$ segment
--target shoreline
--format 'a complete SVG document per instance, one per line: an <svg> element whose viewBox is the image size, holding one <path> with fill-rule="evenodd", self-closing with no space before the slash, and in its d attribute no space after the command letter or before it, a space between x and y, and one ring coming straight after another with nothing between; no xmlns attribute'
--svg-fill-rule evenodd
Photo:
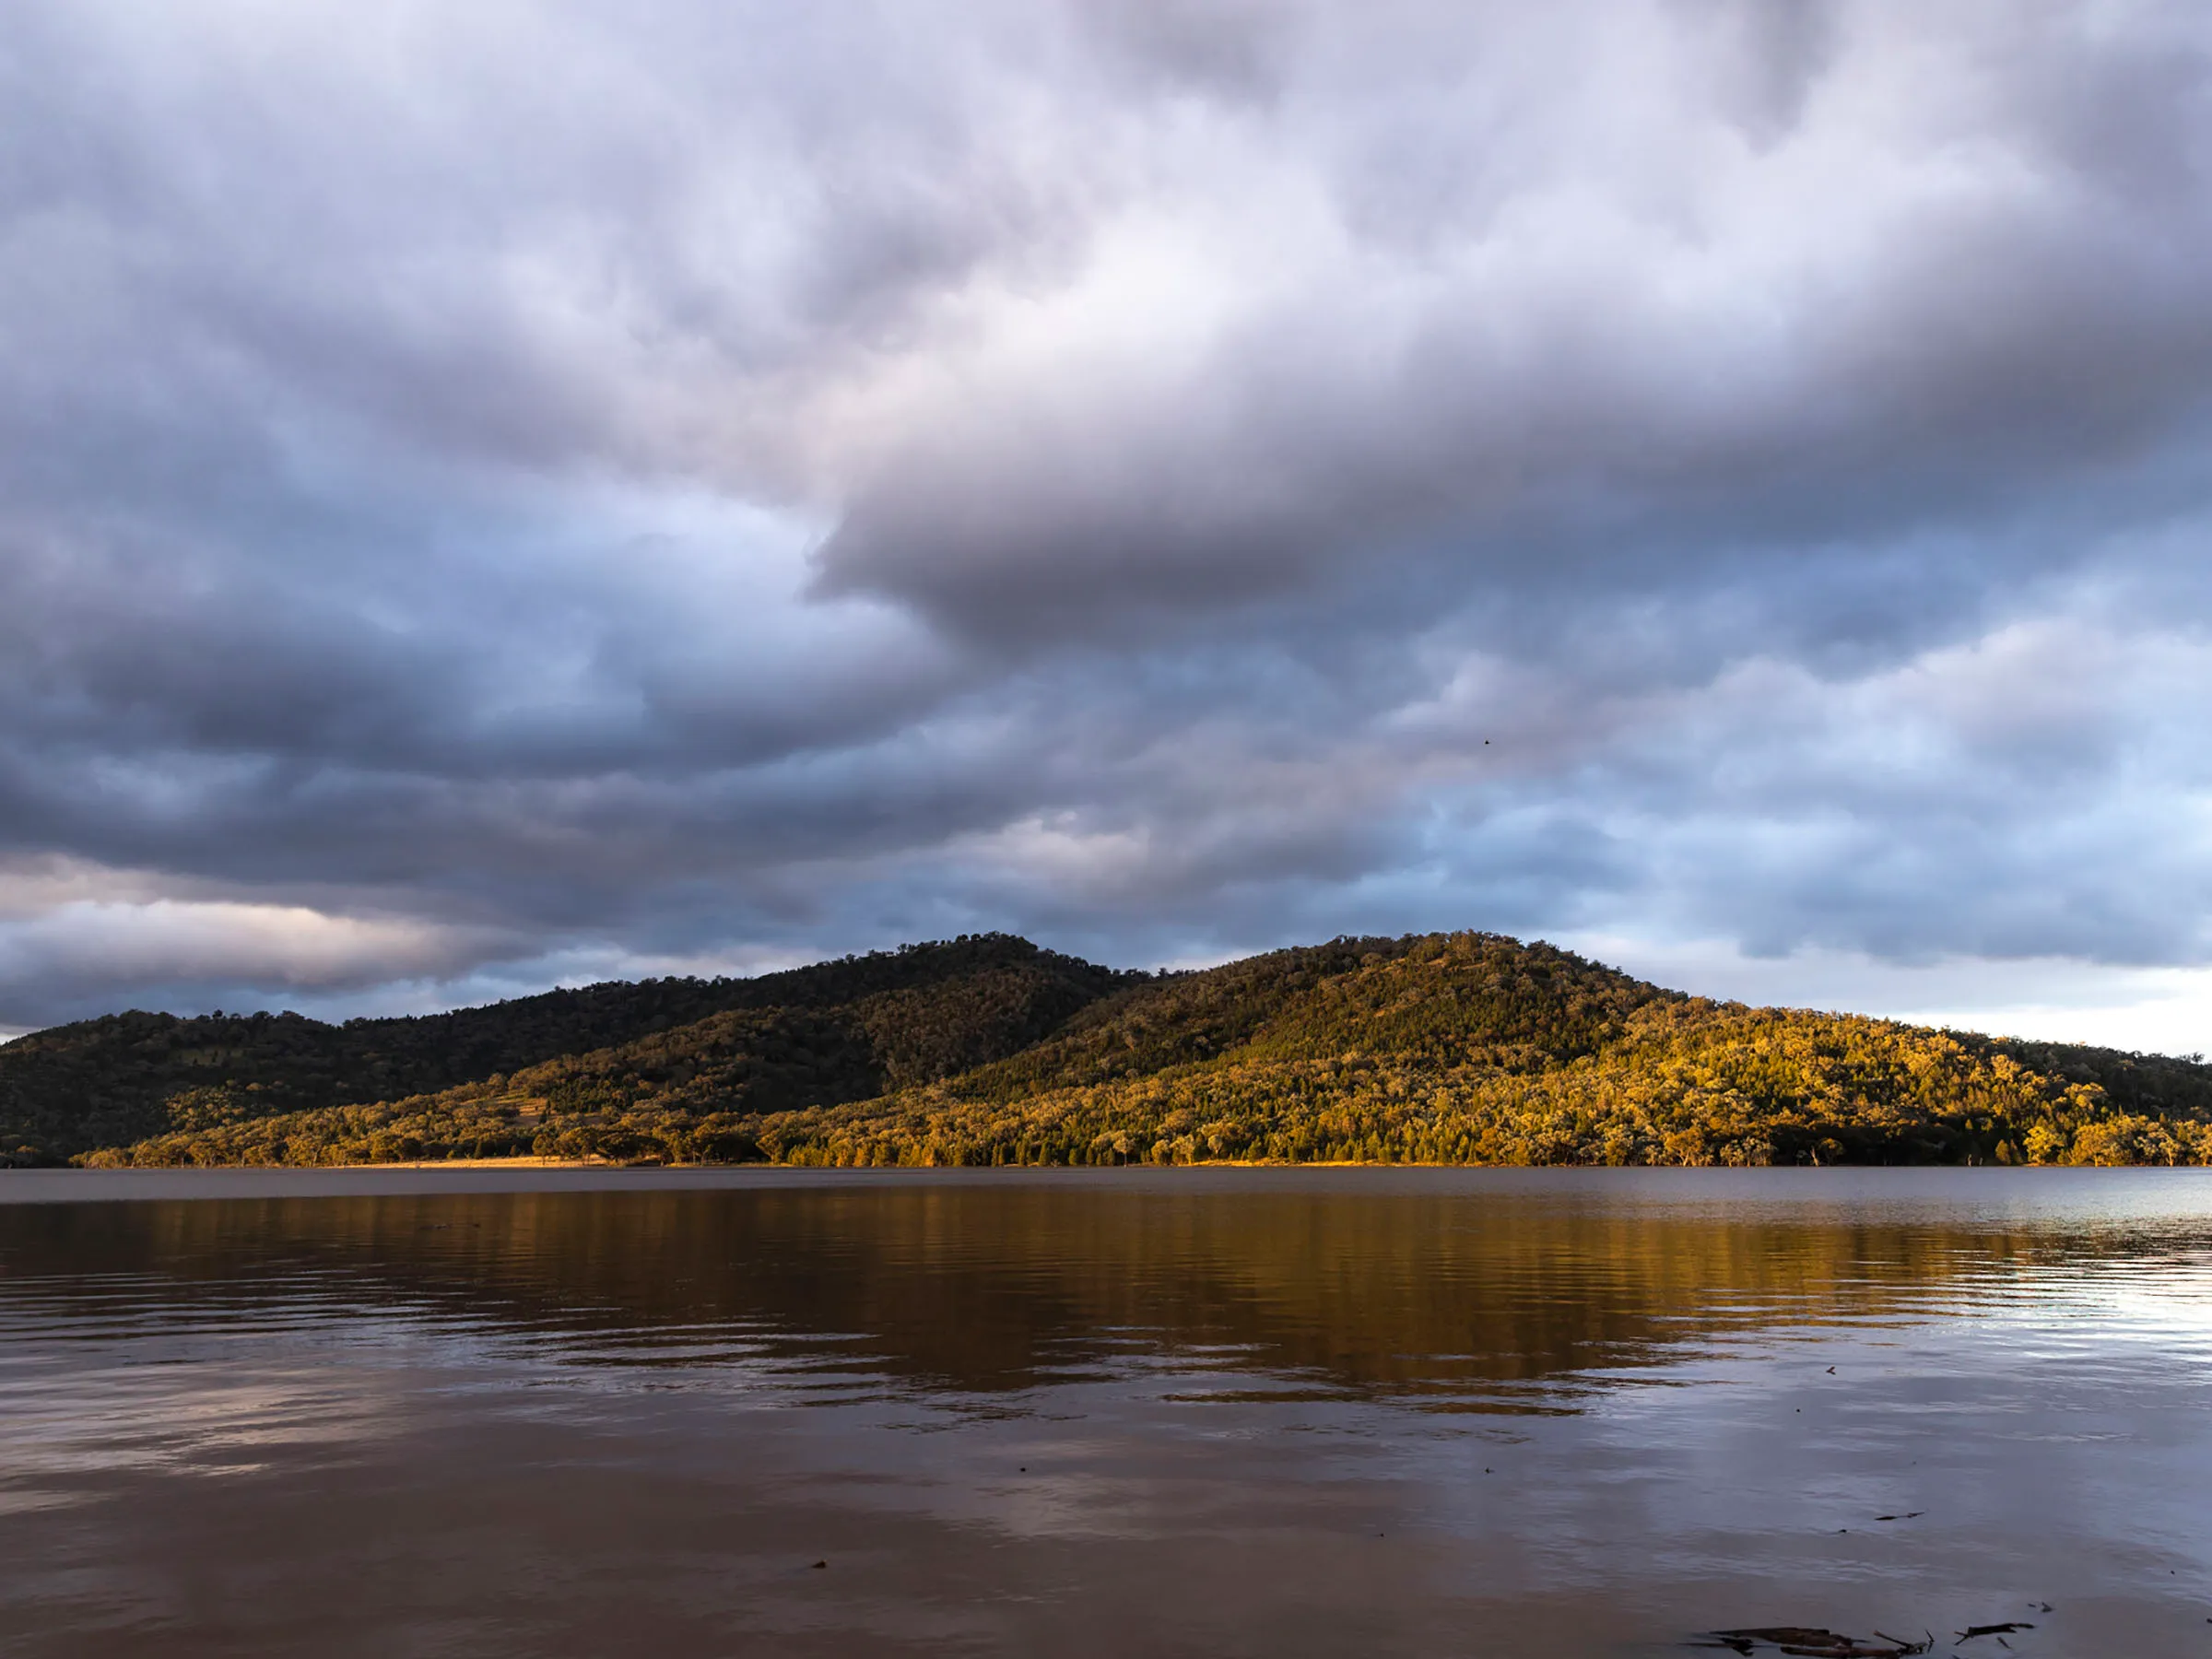
<svg viewBox="0 0 2212 1659"><path fill-rule="evenodd" d="M1720 1199L1747 1207L1857 1209L1865 1203L1953 1203L2002 1191L2035 1209L2065 1192L2106 1191L2112 1199L2188 1177L2194 1167L2142 1166L1571 1166L1218 1162L1182 1165L841 1168L758 1163L738 1165L634 1165L571 1160L480 1159L397 1164L0 1170L0 1210L91 1204L218 1200L270 1202L337 1198L399 1199L897 1188L1036 1189L1187 1195L1361 1194L1421 1197L1454 1194L1548 1194L1566 1201L1680 1203Z"/></svg>
<svg viewBox="0 0 2212 1659"><path fill-rule="evenodd" d="M722 1163L532 1157L312 1164L253 1164L90 1166L39 1166L0 1170L0 1182L11 1175L82 1176L340 1174L512 1171L711 1174L749 1171L879 1176L966 1174L984 1177L1027 1175L1112 1175L1147 1171L1357 1170L1381 1171L1684 1171L1799 1173L1810 1176L1883 1171L2027 1171L2074 1169L2134 1169L2212 1170L2212 1165L1922 1164L1775 1164L1771 1165L1394 1162L1359 1159L1300 1160L1209 1159L1190 1163L1128 1163L1118 1165L1012 1164L848 1165L759 1161Z"/></svg>

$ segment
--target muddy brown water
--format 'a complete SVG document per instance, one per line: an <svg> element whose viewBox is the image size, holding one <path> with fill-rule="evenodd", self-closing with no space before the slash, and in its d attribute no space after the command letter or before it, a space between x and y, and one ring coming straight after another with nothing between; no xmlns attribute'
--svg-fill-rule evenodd
<svg viewBox="0 0 2212 1659"><path fill-rule="evenodd" d="M874 1174L511 1171L0 1174L0 1653L1676 1655L1708 1630L1802 1625L2004 1659L1971 1626L2010 1622L2014 1655L2212 1655L2212 1177L2191 1171L1204 1171Z"/></svg>

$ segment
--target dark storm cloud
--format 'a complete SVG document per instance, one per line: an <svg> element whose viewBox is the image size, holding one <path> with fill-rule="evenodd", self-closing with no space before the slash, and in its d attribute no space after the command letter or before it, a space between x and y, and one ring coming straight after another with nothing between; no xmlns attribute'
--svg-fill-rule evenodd
<svg viewBox="0 0 2212 1659"><path fill-rule="evenodd" d="M164 11L80 0L17 6L0 56L0 1027L125 1002L415 1006L597 973L759 963L979 927L1023 927L1116 959L1188 958L1325 932L1462 924L1724 941L1742 950L2205 962L2209 749L2186 714L2212 688L2203 566L2212 418L2212 29L2189 6L1966 4L1931 17L1854 4L994 6L323 7L235 1Z"/></svg>

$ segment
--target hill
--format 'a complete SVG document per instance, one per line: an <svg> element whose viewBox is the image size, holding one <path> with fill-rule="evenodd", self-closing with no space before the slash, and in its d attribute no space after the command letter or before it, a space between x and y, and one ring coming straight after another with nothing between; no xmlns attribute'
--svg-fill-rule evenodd
<svg viewBox="0 0 2212 1659"><path fill-rule="evenodd" d="M246 1123L436 1093L576 1054L665 1041L663 1034L724 1024L724 1041L750 1042L759 1071L728 1098L786 1105L853 1100L972 1066L1034 1043L1082 1006L1137 980L1000 935L847 958L751 979L674 979L599 984L428 1017L353 1020L334 1027L292 1014L184 1018L139 1011L51 1029L0 1046L0 1161L47 1164L158 1136L215 1136Z"/></svg>
<svg viewBox="0 0 2212 1659"><path fill-rule="evenodd" d="M1715 1003L1660 988L1547 946L1477 934L1333 941L1180 975L1119 974L998 935L913 947L761 978L600 986L418 1020L318 1025L290 1017L206 1022L135 1014L32 1036L0 1049L0 1143L30 1159L111 1164L336 1162L519 1155L832 1164L1083 1164L1234 1159L1484 1163L2212 1162L2212 1068L2191 1061L1942 1031L1858 1017Z"/></svg>

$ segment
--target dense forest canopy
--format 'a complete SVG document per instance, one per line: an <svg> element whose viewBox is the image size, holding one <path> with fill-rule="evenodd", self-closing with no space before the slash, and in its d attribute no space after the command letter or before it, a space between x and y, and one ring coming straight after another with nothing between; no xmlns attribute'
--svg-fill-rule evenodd
<svg viewBox="0 0 2212 1659"><path fill-rule="evenodd" d="M1544 944L1465 934L1334 940L1182 974L1117 972L999 934L904 947L751 979L675 979L591 986L431 1017L324 1024L290 1014L184 1018L135 1012L54 1029L0 1046L0 1162L109 1165L312 1164L525 1156L847 1165L1183 1163L1212 1160L1649 1164L2212 1162L2212 1067L2189 1060L1941 1031L1866 1018L1712 1002L1659 988Z"/></svg>

